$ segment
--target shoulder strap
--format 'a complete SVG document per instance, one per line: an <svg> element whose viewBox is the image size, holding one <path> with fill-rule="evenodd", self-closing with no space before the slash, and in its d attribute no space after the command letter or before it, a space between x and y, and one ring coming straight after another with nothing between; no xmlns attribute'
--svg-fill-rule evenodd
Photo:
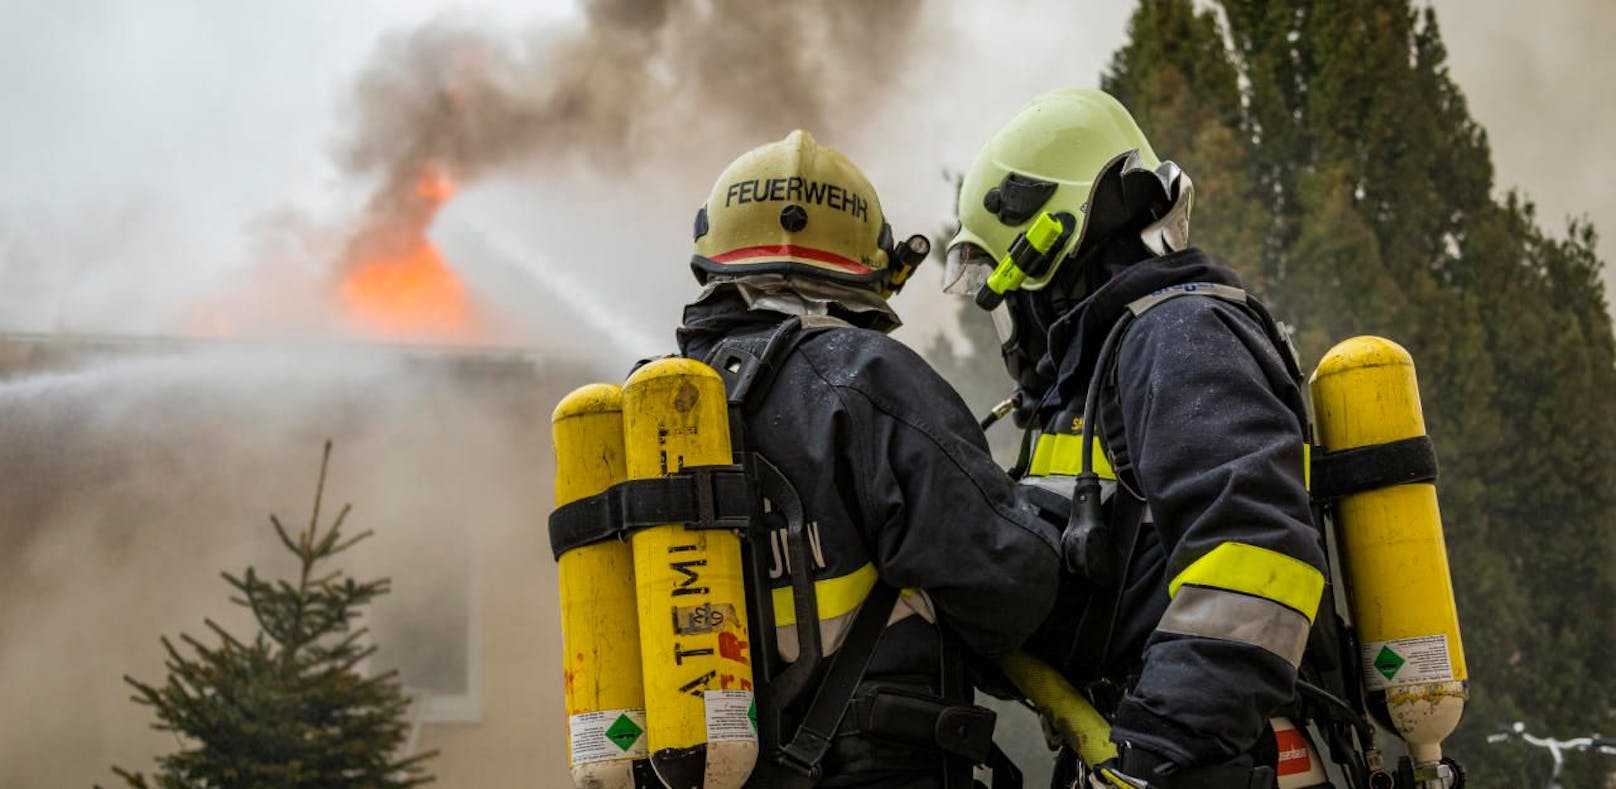
<svg viewBox="0 0 1616 789"><path fill-rule="evenodd" d="M851 328L851 324L830 316L792 316L768 331L732 336L720 341L705 360L724 380L730 404L734 407L750 408L766 396L780 365L801 342L814 333L833 328Z"/></svg>
<svg viewBox="0 0 1616 789"><path fill-rule="evenodd" d="M764 665L758 678L760 746L768 761L760 763L747 785L807 789L818 781L835 732L866 671L898 597L899 589L878 580L859 608L842 643L819 680L797 729L787 735L778 716L806 695L808 682L824 663L801 502L785 477L760 455L753 453L745 440L745 415L766 396L783 362L806 337L825 329L851 327L845 322L829 316L793 316L767 332L725 338L706 359L725 381L730 407L732 443L760 487L787 517L786 550L793 555L789 562L800 654L791 666L775 674L775 666ZM754 656L773 656L774 627L767 572L767 535L755 535L748 543L747 570L752 596L749 606L753 627Z"/></svg>

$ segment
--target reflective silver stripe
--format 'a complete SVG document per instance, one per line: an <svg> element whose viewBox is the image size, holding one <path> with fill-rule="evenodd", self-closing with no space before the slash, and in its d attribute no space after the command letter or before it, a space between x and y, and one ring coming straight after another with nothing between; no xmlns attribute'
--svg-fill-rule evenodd
<svg viewBox="0 0 1616 789"><path fill-rule="evenodd" d="M829 619L822 619L818 622L822 649L825 655L833 654L840 646L857 611L857 610ZM795 625L776 626L777 645L782 659L787 662L795 662L800 655L800 645Z"/></svg>
<svg viewBox="0 0 1616 789"><path fill-rule="evenodd" d="M936 622L933 606L929 598L923 591L904 588L888 620L888 627L911 616L918 616L928 623ZM819 621L822 649L827 656L835 653L840 647L858 609L830 619L823 619ZM800 649L795 624L776 627L776 639L781 658L787 662L793 662L799 657Z"/></svg>
<svg viewBox="0 0 1616 789"><path fill-rule="evenodd" d="M1295 610L1264 598L1214 588L1186 585L1179 589L1157 627L1159 632L1240 642L1263 648L1283 658L1294 667L1299 665L1306 645L1310 624L1307 618Z"/></svg>
<svg viewBox="0 0 1616 789"><path fill-rule="evenodd" d="M1183 283L1165 287L1126 305L1127 309L1137 316L1167 300L1187 295L1195 294L1212 296L1237 304L1245 304L1247 300L1246 292L1236 287L1212 283Z"/></svg>

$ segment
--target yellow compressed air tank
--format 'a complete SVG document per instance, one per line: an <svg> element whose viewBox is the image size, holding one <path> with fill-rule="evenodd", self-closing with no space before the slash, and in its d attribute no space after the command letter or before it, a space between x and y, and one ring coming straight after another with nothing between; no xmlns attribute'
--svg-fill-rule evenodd
<svg viewBox="0 0 1616 789"><path fill-rule="evenodd" d="M1433 767L1442 757L1441 743L1457 727L1465 702L1467 673L1434 483L1426 482L1397 485L1343 497L1335 506L1352 617L1360 639L1360 657L1367 690L1384 700L1390 722L1408 745L1417 769ZM1426 432L1412 357L1392 340L1365 336L1343 341L1326 354L1312 376L1311 386L1320 443L1330 452L1425 436Z"/></svg>
<svg viewBox="0 0 1616 789"><path fill-rule="evenodd" d="M757 742L740 539L733 531L691 530L678 523L644 528L632 537L651 764L668 789L732 789L745 783L757 759ZM700 361L669 357L645 364L624 385L624 416L628 479L659 478L695 467L731 465L732 459L725 388L719 375Z"/></svg>
<svg viewBox="0 0 1616 789"><path fill-rule="evenodd" d="M567 550L558 560L563 642L564 691L569 728L569 761L574 786L580 789L634 789L634 761L648 759L632 551L626 542L610 540ZM592 384L573 391L558 404L552 416L553 445L556 457L555 502L558 507L599 494L626 478L621 389L613 384Z"/></svg>

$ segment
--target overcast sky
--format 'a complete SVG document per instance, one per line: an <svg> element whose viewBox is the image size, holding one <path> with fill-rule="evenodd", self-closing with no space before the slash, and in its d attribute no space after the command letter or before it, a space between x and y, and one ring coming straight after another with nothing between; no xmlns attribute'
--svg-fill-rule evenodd
<svg viewBox="0 0 1616 789"><path fill-rule="evenodd" d="M48 2L2 1L0 15L0 283L26 291L30 321L0 314L0 328L40 328L96 325L95 314L141 308L123 301L161 302L162 309L182 309L186 298L227 281L252 260L251 228L287 208L316 218L352 209L368 187L344 180L330 156L354 82L383 35L447 16L513 31L578 19L567 0L448 3L431 0L282 0L278 2L55 0ZM1557 233L1569 213L1588 213L1608 236L1616 231L1616 192L1606 174L1616 159L1616 114L1605 94L1616 75L1605 37L1616 20L1616 2L1437 1L1455 77L1491 136L1500 186L1519 185L1540 205L1545 224ZM1004 61L1000 4L950 5L946 22L952 31L912 72L888 77L918 100L905 138L837 140L868 168L900 232L932 232L951 211L938 171L966 165L980 142L1022 102L1038 91L1068 83L1091 83L1122 37L1131 2L1032 3L1043 17L1039 26L1017 26L1019 59ZM659 294L643 329L672 320L680 293ZM920 314L940 313L933 295L905 293ZM173 288L153 290L137 285L156 277L174 282ZM698 203L706 186L691 186L687 206ZM687 238L683 218L666 238ZM683 260L683 248L668 250L669 261ZM42 269L19 275L21 265Z"/></svg>

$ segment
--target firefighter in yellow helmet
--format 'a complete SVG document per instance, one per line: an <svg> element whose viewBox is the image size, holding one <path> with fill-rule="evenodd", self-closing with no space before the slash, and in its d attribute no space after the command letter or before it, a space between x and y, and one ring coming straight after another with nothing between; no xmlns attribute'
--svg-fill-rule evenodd
<svg viewBox="0 0 1616 789"><path fill-rule="evenodd" d="M1321 604L1324 559L1304 480L1305 411L1295 361L1282 334L1260 304L1247 297L1235 272L1188 243L1193 184L1179 166L1160 160L1129 113L1115 98L1095 89L1064 89L1036 97L989 140L965 177L957 208L962 227L949 244L945 286L993 312L1007 368L1017 387L1016 421L1028 431L1027 458L1016 470L1046 509L1066 514L1062 559L1070 576L1054 614L1026 648L1058 665L1111 718L1120 756L1091 777L1097 787L1274 787L1277 749L1268 721L1293 700L1304 649ZM1068 754L1060 772L1069 784L1077 772Z"/></svg>
<svg viewBox="0 0 1616 789"><path fill-rule="evenodd" d="M761 753L749 786L971 787L972 767L990 756L993 713L972 705L962 660L965 652L994 656L1016 649L1051 609L1058 571L1057 530L1020 501L1017 487L993 462L979 428L962 399L915 353L885 334L900 322L887 301L925 252L923 236L895 243L874 188L849 158L796 130L785 138L745 153L724 170L695 220L692 268L703 290L686 308L677 341L683 355L707 361L726 378L731 398L740 400L742 444L763 471L778 470L773 484L763 479L769 537L763 544L775 635L755 657ZM816 706L815 697L836 697L824 682L835 658L868 662L849 701ZM818 622L798 623L793 588L810 587ZM793 562L792 532L803 534L801 561ZM861 615L875 628L859 637Z"/></svg>

